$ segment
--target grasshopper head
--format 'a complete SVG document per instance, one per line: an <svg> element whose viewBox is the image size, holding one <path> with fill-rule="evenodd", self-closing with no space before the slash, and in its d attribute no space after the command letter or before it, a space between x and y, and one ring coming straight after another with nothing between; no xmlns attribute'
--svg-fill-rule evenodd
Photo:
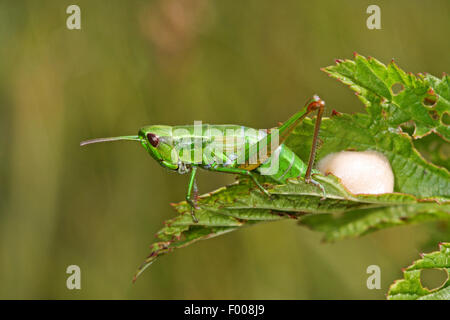
<svg viewBox="0 0 450 320"><path fill-rule="evenodd" d="M162 165L170 169L177 170L178 168L178 157L175 151L173 143L172 134L172 126L156 125L143 127L139 131L139 135L141 143L150 155Z"/></svg>
<svg viewBox="0 0 450 320"><path fill-rule="evenodd" d="M125 140L138 141L146 149L148 153L164 167L174 170L178 170L178 158L173 146L172 131L172 127L168 126L155 125L153 126L147 126L140 129L137 136L122 136L105 138L101 138L84 141L79 144L82 146L94 143L113 141Z"/></svg>

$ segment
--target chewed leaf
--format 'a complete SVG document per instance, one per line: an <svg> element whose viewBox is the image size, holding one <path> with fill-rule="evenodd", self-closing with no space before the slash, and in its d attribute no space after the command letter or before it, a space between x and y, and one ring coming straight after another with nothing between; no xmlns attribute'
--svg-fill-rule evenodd
<svg viewBox="0 0 450 320"><path fill-rule="evenodd" d="M449 78L446 74L441 80L432 76L415 75L405 72L398 67L393 61L386 66L374 58L367 58L356 54L354 60L341 60L335 65L322 69L333 77L350 86L369 109L369 114L379 109L373 104L380 104L381 108L379 110L387 123L393 127L398 127L404 123L411 121L415 124L414 138L420 138L432 132L437 133L450 142L450 127L444 120L445 114L450 113Z"/></svg>
<svg viewBox="0 0 450 320"><path fill-rule="evenodd" d="M192 221L188 204L184 201L173 205L180 215L166 222L166 226L157 233L158 242L152 245L152 252L139 269L136 276L140 275L157 257L200 240L207 239L264 221L274 221L284 219L294 219L314 230L325 232L325 240L332 240L363 235L387 227L412 224L425 221L450 220L450 201L440 202L436 199L420 200L411 195L399 193L376 195L355 195L350 193L339 183L339 179L331 175L327 176L316 175L315 179L323 185L327 195L326 199L322 199L322 191L316 187L306 183L301 179L294 179L283 185L266 185L271 195L271 200L262 194L249 180L243 179L232 185L221 188L215 192L200 197L198 204L201 208L196 211L198 223ZM261 176L261 182L266 180Z"/></svg>
<svg viewBox="0 0 450 320"><path fill-rule="evenodd" d="M440 246L440 251L424 254L421 259L416 261L410 266L404 270L404 279L398 280L391 285L387 298L391 300L450 300L450 281L449 277L450 271L450 243L442 243ZM424 288L421 282L421 271L427 269L439 269L444 270L447 274L447 279L441 287L431 290Z"/></svg>

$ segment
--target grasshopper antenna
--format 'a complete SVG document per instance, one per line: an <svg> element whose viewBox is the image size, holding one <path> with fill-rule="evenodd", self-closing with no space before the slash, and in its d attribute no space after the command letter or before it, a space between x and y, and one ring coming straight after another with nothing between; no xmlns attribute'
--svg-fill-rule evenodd
<svg viewBox="0 0 450 320"><path fill-rule="evenodd" d="M140 141L140 137L138 136L120 136L116 137L98 138L95 139L87 140L81 142L80 145L81 146L87 145L90 144L103 142L118 141L123 140L136 141Z"/></svg>

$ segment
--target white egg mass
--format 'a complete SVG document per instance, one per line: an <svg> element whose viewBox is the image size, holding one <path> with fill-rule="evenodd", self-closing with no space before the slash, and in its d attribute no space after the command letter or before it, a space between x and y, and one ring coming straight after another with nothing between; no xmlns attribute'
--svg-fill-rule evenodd
<svg viewBox="0 0 450 320"><path fill-rule="evenodd" d="M351 192L355 194L373 194L392 193L394 189L394 177L392 169L388 160L383 154L375 151L364 151L360 152L354 151L343 151L330 154L323 158L318 164L318 169L324 174L332 174L340 178L343 185Z"/></svg>

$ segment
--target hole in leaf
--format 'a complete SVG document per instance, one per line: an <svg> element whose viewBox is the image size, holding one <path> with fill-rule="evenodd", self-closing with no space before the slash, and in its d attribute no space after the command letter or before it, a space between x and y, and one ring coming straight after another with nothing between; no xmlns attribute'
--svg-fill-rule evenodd
<svg viewBox="0 0 450 320"><path fill-rule="evenodd" d="M435 95L429 95L422 100L422 104L427 107L432 107L436 104L437 100L437 96Z"/></svg>
<svg viewBox="0 0 450 320"><path fill-rule="evenodd" d="M438 166L447 167L448 165L448 160L450 156L450 144L446 143L441 137L434 133L432 133L420 139L414 140L413 143L418 152L428 161L432 162Z"/></svg>
<svg viewBox="0 0 450 320"><path fill-rule="evenodd" d="M422 286L428 288L426 289L432 290L436 289L440 287L447 281L448 277L447 273L445 270L439 269L425 269L421 271L421 282Z"/></svg>
<svg viewBox="0 0 450 320"><path fill-rule="evenodd" d="M391 90L393 94L393 95L397 95L403 91L404 89L404 88L403 84L399 83L395 83L391 86Z"/></svg>
<svg viewBox="0 0 450 320"><path fill-rule="evenodd" d="M401 128L403 132L408 133L411 137L413 134L415 129L415 125L413 121L409 121L400 125Z"/></svg>
<svg viewBox="0 0 450 320"><path fill-rule="evenodd" d="M446 112L442 115L441 120L441 122L445 125L447 126L450 125L450 114L447 112Z"/></svg>
<svg viewBox="0 0 450 320"><path fill-rule="evenodd" d="M438 119L439 121L439 113L438 115L437 111L433 110L431 110L428 112L430 116L432 119L437 121Z"/></svg>

